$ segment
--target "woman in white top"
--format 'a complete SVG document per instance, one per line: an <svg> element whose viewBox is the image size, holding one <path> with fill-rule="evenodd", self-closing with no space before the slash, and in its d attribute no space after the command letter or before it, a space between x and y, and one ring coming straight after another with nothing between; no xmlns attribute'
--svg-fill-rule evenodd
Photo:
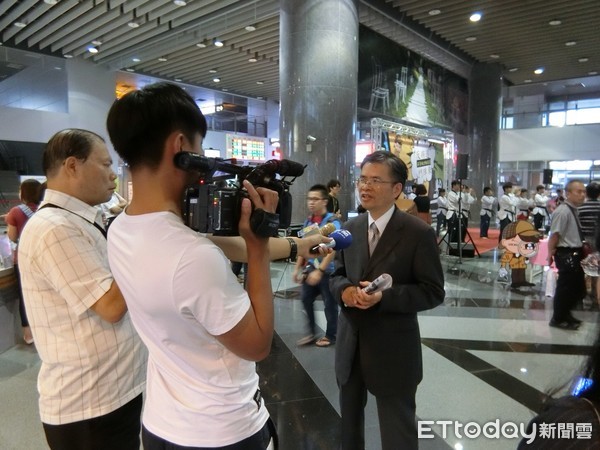
<svg viewBox="0 0 600 450"><path fill-rule="evenodd" d="M493 210L493 207L496 201L496 197L493 197L493 192L491 188L486 186L484 188L484 192L481 200L480 223L480 237L486 239L488 238L488 232Z"/></svg>

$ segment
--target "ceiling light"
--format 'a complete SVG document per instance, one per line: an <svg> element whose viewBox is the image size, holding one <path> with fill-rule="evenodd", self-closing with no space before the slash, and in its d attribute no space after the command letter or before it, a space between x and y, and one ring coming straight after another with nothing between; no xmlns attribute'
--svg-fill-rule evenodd
<svg viewBox="0 0 600 450"><path fill-rule="evenodd" d="M264 83L264 81L259 81L261 80L255 82L257 83L255 84L259 85L263 85Z"/></svg>
<svg viewBox="0 0 600 450"><path fill-rule="evenodd" d="M181 82L183 80L179 78L175 78L174 81L179 82Z"/></svg>
<svg viewBox="0 0 600 450"><path fill-rule="evenodd" d="M209 71L207 71L211 74L213 74L217 73L217 69L209 69Z"/></svg>
<svg viewBox="0 0 600 450"><path fill-rule="evenodd" d="M477 40L477 37L474 36L470 36L465 39L468 42L472 42Z"/></svg>
<svg viewBox="0 0 600 450"><path fill-rule="evenodd" d="M91 42L94 46L98 46L102 45L102 41L98 40L94 40Z"/></svg>
<svg viewBox="0 0 600 450"><path fill-rule="evenodd" d="M219 47L223 47L224 44L223 41L219 40L220 39L215 38L213 41L214 46Z"/></svg>
<svg viewBox="0 0 600 450"><path fill-rule="evenodd" d="M227 88L222 88L223 93L224 92L228 92L230 90Z"/></svg>
<svg viewBox="0 0 600 450"><path fill-rule="evenodd" d="M515 72L519 70L517 67L512 67L514 68L510 68L509 71L510 72Z"/></svg>
<svg viewBox="0 0 600 450"><path fill-rule="evenodd" d="M168 59L164 57L160 57L159 56L158 61L163 62L167 62L168 60Z"/></svg>
<svg viewBox="0 0 600 450"><path fill-rule="evenodd" d="M205 42L206 41L202 41L202 42L196 44L197 47L202 48L206 48L207 46Z"/></svg>
<svg viewBox="0 0 600 450"><path fill-rule="evenodd" d="M137 57L133 57L132 60L134 62L140 62L141 60L141 59Z"/></svg>
<svg viewBox="0 0 600 450"><path fill-rule="evenodd" d="M490 54L490 58L495 59L499 59L500 57L500 55L496 54Z"/></svg>
<svg viewBox="0 0 600 450"><path fill-rule="evenodd" d="M69 59L73 58L73 55L69 54L64 54L63 57L67 59Z"/></svg>
<svg viewBox="0 0 600 450"><path fill-rule="evenodd" d="M127 68L126 71L130 72L134 72L134 69L130 68Z"/></svg>
<svg viewBox="0 0 600 450"><path fill-rule="evenodd" d="M186 1L184 0L173 0L173 4L179 7L182 7L187 5Z"/></svg>
<svg viewBox="0 0 600 450"><path fill-rule="evenodd" d="M557 19L556 19L549 21L549 25L553 26L557 26L562 24L562 21Z"/></svg>
<svg viewBox="0 0 600 450"><path fill-rule="evenodd" d="M587 73L589 74L587 75L593 75L591 76L595 75L598 75L598 72L596 71L591 71Z"/></svg>
<svg viewBox="0 0 600 450"><path fill-rule="evenodd" d="M433 9L428 12L428 14L432 16L438 15L442 12L441 11L440 9Z"/></svg>
<svg viewBox="0 0 600 450"><path fill-rule="evenodd" d="M137 28L141 25L140 24L134 21L129 21L127 25L131 28Z"/></svg>
<svg viewBox="0 0 600 450"><path fill-rule="evenodd" d="M218 83L222 80L221 79L217 77L215 77L214 79L213 77L213 82Z"/></svg>
<svg viewBox="0 0 600 450"><path fill-rule="evenodd" d="M565 46L572 46L576 45L576 41L567 41L566 43L565 41Z"/></svg>
<svg viewBox="0 0 600 450"><path fill-rule="evenodd" d="M45 3L49 5L54 5L58 3L58 0L44 0L44 4Z"/></svg>
<svg viewBox="0 0 600 450"><path fill-rule="evenodd" d="M248 60L248 62L254 63L258 61L259 55L258 57L258 52L255 52L254 56L250 57Z"/></svg>
<svg viewBox="0 0 600 450"><path fill-rule="evenodd" d="M525 78L524 83L530 83L533 81L530 79L526 79Z"/></svg>
<svg viewBox="0 0 600 450"><path fill-rule="evenodd" d="M14 22L14 26L18 27L19 28L23 28L27 26L27 23L26 22L22 22L16 21L18 22Z"/></svg>
<svg viewBox="0 0 600 450"><path fill-rule="evenodd" d="M590 61L589 60L589 58L587 57L581 57L583 58L579 58L578 61L578 62L582 63Z"/></svg>
<svg viewBox="0 0 600 450"><path fill-rule="evenodd" d="M251 32L251 31L255 31L256 30L256 26L254 25L247 25L245 28L245 30Z"/></svg>
<svg viewBox="0 0 600 450"><path fill-rule="evenodd" d="M99 50L95 47L91 46L87 48L88 52L93 54L97 54Z"/></svg>
<svg viewBox="0 0 600 450"><path fill-rule="evenodd" d="M535 68L534 72L536 75L540 75L540 74L544 73L544 68L542 67L540 67L536 69Z"/></svg>
<svg viewBox="0 0 600 450"><path fill-rule="evenodd" d="M469 19L472 22L478 22L482 18L482 14L478 12L476 12L471 15Z"/></svg>

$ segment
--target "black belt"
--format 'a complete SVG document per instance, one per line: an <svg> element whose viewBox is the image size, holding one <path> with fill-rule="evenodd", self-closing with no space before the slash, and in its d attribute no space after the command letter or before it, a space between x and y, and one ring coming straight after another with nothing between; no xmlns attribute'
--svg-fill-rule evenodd
<svg viewBox="0 0 600 450"><path fill-rule="evenodd" d="M565 253L572 252L574 253L582 251L582 247L557 247L555 251Z"/></svg>

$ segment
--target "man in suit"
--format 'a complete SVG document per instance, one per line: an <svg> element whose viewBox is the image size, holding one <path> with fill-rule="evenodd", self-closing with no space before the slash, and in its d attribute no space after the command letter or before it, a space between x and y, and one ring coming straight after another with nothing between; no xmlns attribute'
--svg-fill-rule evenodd
<svg viewBox="0 0 600 450"><path fill-rule="evenodd" d="M434 230L424 222L397 209L393 201L401 194L407 175L406 165L396 156L387 152L378 151L367 156L362 163L360 177L357 182L361 203L368 212L346 223L346 228L353 234L353 245L336 253L335 266L330 285L334 297L342 303L336 348L336 376L339 388L342 420L342 450L364 449L364 409L367 399L367 390L376 397L383 450L413 449L418 447L415 419L415 398L417 386L422 378L421 346L417 312L433 308L442 303L444 296L444 281ZM367 294L361 289L385 272L393 278L393 287L382 292ZM372 234L381 236L377 242L373 242ZM372 231L373 223L378 232Z"/></svg>

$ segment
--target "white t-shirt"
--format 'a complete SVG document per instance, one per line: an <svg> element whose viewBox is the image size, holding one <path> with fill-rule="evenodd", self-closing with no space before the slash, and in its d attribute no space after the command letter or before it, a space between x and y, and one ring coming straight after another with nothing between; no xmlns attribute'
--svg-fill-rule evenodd
<svg viewBox="0 0 600 450"><path fill-rule="evenodd" d="M124 212L117 217L109 230L109 262L116 280L126 300L134 326L149 350L146 398L143 417L144 426L151 432L168 441L182 446L199 447L223 446L238 442L258 432L269 418L263 401L258 405L253 398L258 390L258 377L255 363L238 357L221 344L214 336L228 332L241 320L250 306L249 298L235 277L225 256L212 242L185 226L180 218L169 212L162 212L133 216Z"/></svg>

